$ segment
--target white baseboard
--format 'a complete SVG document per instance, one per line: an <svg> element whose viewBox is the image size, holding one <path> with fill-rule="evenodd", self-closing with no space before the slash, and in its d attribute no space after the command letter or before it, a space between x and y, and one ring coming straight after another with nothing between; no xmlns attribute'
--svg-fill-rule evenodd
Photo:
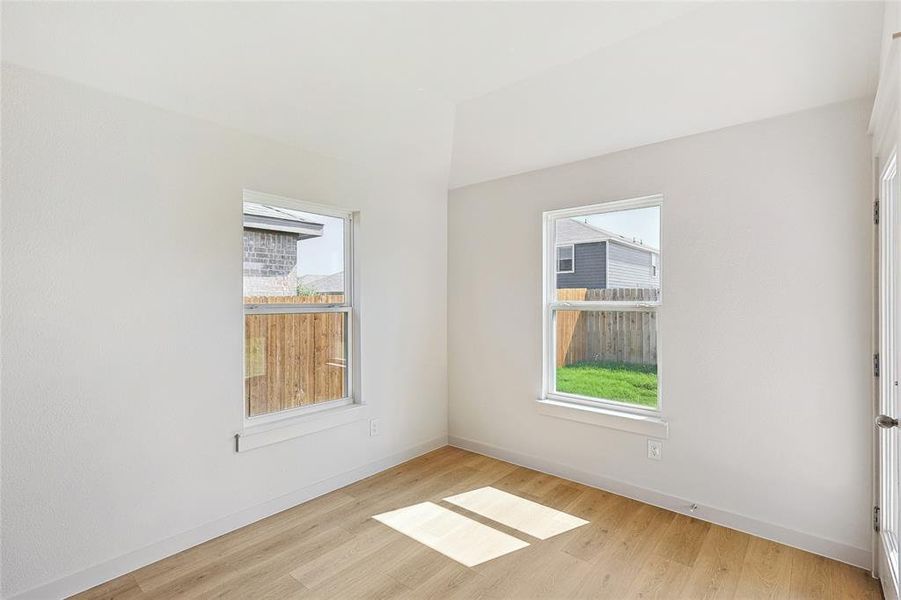
<svg viewBox="0 0 901 600"><path fill-rule="evenodd" d="M702 505L693 513L689 508L693 501L673 496L577 469L542 458L516 452L474 440L449 435L450 445L610 492L679 513L688 514L696 518L810 552L869 570L871 566L872 558L870 549L858 548L839 542L815 536L717 508Z"/></svg>
<svg viewBox="0 0 901 600"><path fill-rule="evenodd" d="M395 454L322 480L290 493L230 515L124 555L10 597L8 600L46 600L62 598L78 593L189 548L355 482L402 463L425 453L447 445L447 438L441 437L417 445Z"/></svg>

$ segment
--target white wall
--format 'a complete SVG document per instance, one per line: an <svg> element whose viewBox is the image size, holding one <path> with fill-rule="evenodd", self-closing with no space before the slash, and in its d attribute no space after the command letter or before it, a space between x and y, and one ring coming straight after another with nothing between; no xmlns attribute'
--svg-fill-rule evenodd
<svg viewBox="0 0 901 600"><path fill-rule="evenodd" d="M455 190L449 198L449 429L452 442L630 493L683 510L691 500L701 505L699 515L862 564L869 561L871 488L870 423L870 319L871 163L866 131L869 100L836 105L672 141ZM662 218L664 304L660 310L665 413L671 427L661 462L647 460L645 436L544 416L536 411L541 365L541 211L655 194L665 194Z"/></svg>
<svg viewBox="0 0 901 600"><path fill-rule="evenodd" d="M3 594L5 598L76 573L47 594L95 583L222 528L411 455L446 439L446 184L366 170L17 68L3 67L2 387L2 450ZM362 276L362 390L383 431L371 439L365 421L237 455L232 448L242 417L241 192L245 188L360 209L362 229L358 246Z"/></svg>
<svg viewBox="0 0 901 600"><path fill-rule="evenodd" d="M893 41L892 35L897 32L901 32L901 3L897 0L884 2L883 26L881 38L880 63L880 73L882 73L887 66L889 50L891 45L901 43L898 41Z"/></svg>

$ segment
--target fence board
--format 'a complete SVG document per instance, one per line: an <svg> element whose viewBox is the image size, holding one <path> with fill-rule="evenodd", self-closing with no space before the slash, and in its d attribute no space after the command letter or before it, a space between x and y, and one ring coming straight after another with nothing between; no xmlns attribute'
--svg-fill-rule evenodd
<svg viewBox="0 0 901 600"><path fill-rule="evenodd" d="M245 314L245 395L247 415L255 416L341 398L346 395L346 341L344 313ZM245 304L266 304L275 303L308 304L315 303L332 304L344 302L344 295L322 295L289 297L244 297Z"/></svg>
<svg viewBox="0 0 901 600"><path fill-rule="evenodd" d="M556 363L557 367L585 361L605 361L652 365L657 363L657 344L656 313L651 311L583 311L559 310L556 319ZM655 301L659 298L659 290L638 288L589 289L557 289L557 300L562 301L610 301L614 300Z"/></svg>

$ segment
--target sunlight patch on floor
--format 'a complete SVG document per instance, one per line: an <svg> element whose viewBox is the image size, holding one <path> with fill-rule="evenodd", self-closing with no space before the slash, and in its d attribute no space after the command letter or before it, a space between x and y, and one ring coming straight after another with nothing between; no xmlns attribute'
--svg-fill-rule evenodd
<svg viewBox="0 0 901 600"><path fill-rule="evenodd" d="M539 539L543 540L589 523L582 519L492 487L484 487L461 494L445 498L445 501Z"/></svg>
<svg viewBox="0 0 901 600"><path fill-rule="evenodd" d="M466 566L471 567L528 546L528 543L430 502L429 501L374 516L376 520Z"/></svg>

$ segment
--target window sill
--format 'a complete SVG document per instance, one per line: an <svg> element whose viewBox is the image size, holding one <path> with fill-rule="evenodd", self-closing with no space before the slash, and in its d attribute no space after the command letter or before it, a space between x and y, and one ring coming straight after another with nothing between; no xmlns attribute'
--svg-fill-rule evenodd
<svg viewBox="0 0 901 600"><path fill-rule="evenodd" d="M661 439L668 439L668 422L659 416L645 415L598 407L586 406L549 399L540 399L537 403L538 413L549 416L594 425L611 428Z"/></svg>
<svg viewBox="0 0 901 600"><path fill-rule="evenodd" d="M274 422L244 427L242 432L235 435L236 452L243 452L347 424L368 418L369 411L367 406L363 404L350 404L330 409L301 415Z"/></svg>

